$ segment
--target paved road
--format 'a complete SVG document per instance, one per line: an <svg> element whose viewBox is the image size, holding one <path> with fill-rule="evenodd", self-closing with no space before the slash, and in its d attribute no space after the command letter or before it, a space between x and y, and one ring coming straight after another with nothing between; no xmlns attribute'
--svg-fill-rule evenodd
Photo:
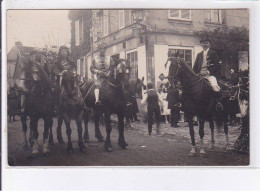
<svg viewBox="0 0 260 194"><path fill-rule="evenodd" d="M188 156L190 149L190 143L189 131L186 123L181 123L181 128L171 128L169 124L161 124L161 130L163 135L152 134L151 136L147 136L147 124L142 122L133 123L131 129L125 130L125 134L126 140L129 145L129 149L123 150L117 146L118 131L115 123L111 134L112 144L114 151L110 153L104 151L104 144L98 142L94 137L94 125L91 121L89 125L90 133L90 143L87 144L87 153L80 153L77 144L77 135L76 124L72 121L72 137L74 149L74 154L66 154L66 144L60 145L57 143L55 130L54 130L55 144L51 148L51 152L50 156L46 156L40 155L36 158L32 158L30 152L26 152L22 150L23 136L20 121L9 122L8 133L8 141L9 157L13 161L15 161L15 165L22 166L128 166L189 166L193 165L200 166L210 166L221 165L225 166L240 165L249 165L249 155L238 153L233 150L225 150L225 138L223 130L215 131L216 145L215 151L209 151L210 130L207 123L206 126L205 137L206 155L203 157L199 156L191 157ZM231 127L229 131L232 146L239 134L238 127ZM40 120L39 125L40 137L39 135L40 143L42 140L43 122ZM199 144L198 126L195 129L196 140ZM63 124L63 137L66 142L65 126ZM105 137L105 127L101 126L102 133ZM57 122L55 118L54 123L54 128L56 130Z"/></svg>

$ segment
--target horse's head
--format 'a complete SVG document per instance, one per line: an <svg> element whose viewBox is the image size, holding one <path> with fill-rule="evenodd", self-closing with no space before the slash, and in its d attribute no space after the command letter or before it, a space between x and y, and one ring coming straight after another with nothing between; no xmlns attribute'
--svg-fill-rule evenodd
<svg viewBox="0 0 260 194"><path fill-rule="evenodd" d="M38 51L33 51L29 54L25 54L24 56L19 56L16 66L14 78L16 80L16 84L20 90L26 93L32 90L32 81L39 81L43 79L43 70L42 72L45 60L43 53L42 53Z"/></svg>
<svg viewBox="0 0 260 194"><path fill-rule="evenodd" d="M125 87L129 85L130 73L131 69L129 64L127 60L123 59L120 59L118 65L117 63L115 70L114 68L113 79L118 82L119 82Z"/></svg>
<svg viewBox="0 0 260 194"><path fill-rule="evenodd" d="M168 78L170 83L171 83L175 82L173 81L177 79L180 73L182 68L181 63L183 62L182 59L181 59L178 57L171 57L168 59L171 63L169 69L169 76Z"/></svg>
<svg viewBox="0 0 260 194"><path fill-rule="evenodd" d="M64 70L61 74L61 87L64 87L69 95L72 95L75 90L77 83L76 85L77 80L76 79L75 73L74 73L70 71Z"/></svg>
<svg viewBox="0 0 260 194"><path fill-rule="evenodd" d="M136 93L139 98L142 99L143 96L142 95L143 92L142 92L144 88L144 77L141 79L137 79L136 84L135 88L136 86Z"/></svg>

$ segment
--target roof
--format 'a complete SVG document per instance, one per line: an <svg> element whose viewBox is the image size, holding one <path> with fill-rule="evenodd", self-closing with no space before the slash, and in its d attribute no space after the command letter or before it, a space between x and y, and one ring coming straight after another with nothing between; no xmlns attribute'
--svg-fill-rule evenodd
<svg viewBox="0 0 260 194"><path fill-rule="evenodd" d="M7 56L7 60L10 61L16 61L18 53L20 52L21 55L27 54L31 52L31 51L35 49L34 47L21 46L17 47L19 46L15 46L8 52Z"/></svg>

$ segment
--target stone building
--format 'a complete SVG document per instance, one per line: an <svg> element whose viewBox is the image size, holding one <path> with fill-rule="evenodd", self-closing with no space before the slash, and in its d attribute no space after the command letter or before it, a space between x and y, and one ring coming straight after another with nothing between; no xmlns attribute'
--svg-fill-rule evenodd
<svg viewBox="0 0 260 194"><path fill-rule="evenodd" d="M154 83L156 88L160 83L159 75L164 72L164 65L167 59L168 50L178 51L183 59L191 66L193 66L196 56L202 49L200 42L200 37L193 32L198 31L213 31L216 29L238 27L249 28L249 11L244 9L236 10L179 10L175 9L171 10L162 9L152 10L92 10L70 11L69 16L73 12L77 12L77 17L69 17L72 21L71 46L72 54L77 62L79 68L78 72L86 78L92 78L89 68L91 64L92 57L97 54L97 45L102 41L108 45L107 53L109 56L128 59L132 68L131 79L135 79L144 77L145 81ZM237 56L232 57L236 59L229 60L223 59L223 65L226 70L238 65ZM225 46L211 45L221 56L225 53Z"/></svg>

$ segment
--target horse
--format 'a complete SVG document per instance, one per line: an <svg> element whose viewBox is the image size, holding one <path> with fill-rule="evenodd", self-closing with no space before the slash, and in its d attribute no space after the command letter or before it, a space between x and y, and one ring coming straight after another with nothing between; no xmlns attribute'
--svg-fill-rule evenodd
<svg viewBox="0 0 260 194"><path fill-rule="evenodd" d="M214 149L214 142L215 144L214 135L214 124L213 120L215 115L218 121L223 122L223 118L224 117L217 117L222 114L216 114L216 108L222 108L217 106L216 100L212 106L211 98L215 98L213 91L207 80L200 76L195 74L193 71L186 63L183 59L174 58L174 62L172 64L171 70L168 77L170 81L174 80L178 78L181 83L183 88L182 99L182 107L187 118L191 139L192 148L189 155L193 157L196 153L195 148L195 144L193 120L193 116L198 116L199 120L200 149L200 154L203 155L205 154L203 137L204 137L204 126L205 120L209 121L211 132L211 148ZM227 127L226 124L225 129L227 139L227 146L229 146ZM226 109L225 103L223 105L221 112Z"/></svg>
<svg viewBox="0 0 260 194"><path fill-rule="evenodd" d="M82 122L84 114L84 102L83 97L74 74L73 72L65 70L61 74L61 92L60 92L58 108L59 110L59 117L63 118L66 126L66 131L68 139L67 149L67 153L71 153L73 152L73 148L71 140L71 135L72 131L70 127L70 122L72 118L76 121L78 133L78 143L80 151L81 152L85 152L86 148L83 141L82 132Z"/></svg>
<svg viewBox="0 0 260 194"><path fill-rule="evenodd" d="M93 107L95 111L94 117L95 123L95 132L98 139L102 137L99 128L99 123L100 115L104 114L105 121L106 127L106 135L107 133L106 139L104 145L105 150L109 152L113 151L110 138L110 134L112 129L111 124L111 114L116 113L118 118L118 123L119 133L118 144L121 148L126 149L128 145L125 140L124 135L124 119L126 111L127 103L127 98L125 95L124 88L127 88L129 83L130 70L123 60L119 60L119 63L114 67L111 66L108 70L109 71L109 75L106 81L102 85L100 90L100 94L101 106L99 107L95 107L94 89L93 85L95 81L88 81L84 84L82 88L82 92L85 97L85 102L87 107ZM84 139L88 141L88 120L89 119L85 118L85 128Z"/></svg>
<svg viewBox="0 0 260 194"><path fill-rule="evenodd" d="M25 98L24 103L20 106L24 107L24 112L21 116L21 119L24 136L24 144L23 148L28 151L27 130L27 126L26 122L28 115L30 118L30 136L29 141L32 148L32 154L39 154L38 135L38 131L37 127L39 118L43 118L44 122L43 143L43 154L49 153L48 136L49 138L49 130L51 127L52 122L51 112L52 114L51 99L52 94L49 77L44 70L44 56L41 52L37 51L32 51L31 53L23 56L19 56L16 67L15 76L17 86L20 91L24 94Z"/></svg>

